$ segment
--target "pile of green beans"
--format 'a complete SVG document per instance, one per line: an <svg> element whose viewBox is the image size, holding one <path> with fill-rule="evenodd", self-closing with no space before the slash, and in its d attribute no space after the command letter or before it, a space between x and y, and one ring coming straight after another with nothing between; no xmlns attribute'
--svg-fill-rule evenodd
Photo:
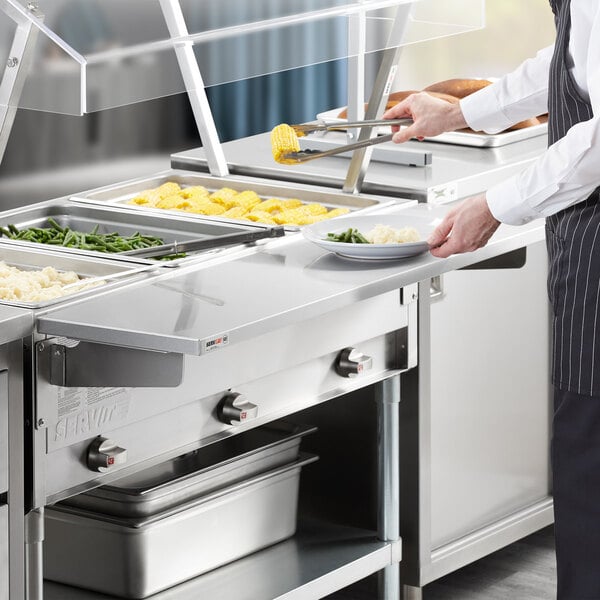
<svg viewBox="0 0 600 600"><path fill-rule="evenodd" d="M129 236L122 236L115 232L104 234L98 233L98 224L89 234L73 230L68 227L61 227L53 218L48 218L49 228L33 227L19 229L14 225L10 224L5 228L0 226L0 235L15 240L19 240L65 247L109 253L123 252L136 249L158 246L164 243L161 238L136 232Z"/></svg>
<svg viewBox="0 0 600 600"><path fill-rule="evenodd" d="M343 232L338 234L332 233L327 233L327 241L341 242L348 243L355 243L366 244L370 243L358 230L353 228L349 228L349 229Z"/></svg>

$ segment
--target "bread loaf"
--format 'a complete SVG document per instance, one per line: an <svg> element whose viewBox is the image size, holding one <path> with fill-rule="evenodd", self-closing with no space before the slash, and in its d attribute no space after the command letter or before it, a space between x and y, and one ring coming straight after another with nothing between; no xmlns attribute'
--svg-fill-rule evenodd
<svg viewBox="0 0 600 600"><path fill-rule="evenodd" d="M490 81L483 79L450 79L436 83L424 88L424 91L447 94L455 97L461 99L491 84Z"/></svg>

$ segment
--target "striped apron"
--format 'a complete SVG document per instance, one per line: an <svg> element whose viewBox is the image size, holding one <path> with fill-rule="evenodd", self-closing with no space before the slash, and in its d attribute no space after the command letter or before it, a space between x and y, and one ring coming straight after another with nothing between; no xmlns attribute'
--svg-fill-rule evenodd
<svg viewBox="0 0 600 600"><path fill-rule="evenodd" d="M600 208L600 189L596 189L587 199L548 218L546 222L546 233L549 261L548 290L553 312L553 357L554 409L552 447L552 463L557 569L557 599L562 600L600 600ZM551 0L557 27L555 50L550 69L549 90L549 145L553 144L567 133L572 126L593 116L592 106L580 94L569 70L568 53L570 26L570 0Z"/></svg>
<svg viewBox="0 0 600 600"><path fill-rule="evenodd" d="M547 218L546 228L549 263L548 292L553 311L553 356L552 373L554 385L560 389L587 395L600 395L600 225L599 188L586 200ZM567 58L570 26L570 0L552 0L557 24L557 36L554 55L551 63L549 87L549 144L551 145L564 136L571 127L581 121L589 120L593 115L590 102L582 98L568 68Z"/></svg>

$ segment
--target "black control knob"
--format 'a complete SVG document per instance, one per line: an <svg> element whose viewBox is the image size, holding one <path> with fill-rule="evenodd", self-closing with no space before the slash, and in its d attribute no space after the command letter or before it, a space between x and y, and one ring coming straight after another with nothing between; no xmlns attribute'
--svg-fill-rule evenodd
<svg viewBox="0 0 600 600"><path fill-rule="evenodd" d="M90 470L100 472L105 472L115 467L126 463L127 459L127 451L119 446L112 440L99 436L93 440L88 448L87 455L87 465Z"/></svg>
<svg viewBox="0 0 600 600"><path fill-rule="evenodd" d="M335 365L335 369L338 375L349 378L358 376L364 371L370 369L372 366L372 358L362 353L354 348L346 348L340 352Z"/></svg>
<svg viewBox="0 0 600 600"><path fill-rule="evenodd" d="M247 401L243 395L235 392L232 392L225 395L217 407L217 415L219 420L224 423L232 425L239 425L258 416L258 407Z"/></svg>

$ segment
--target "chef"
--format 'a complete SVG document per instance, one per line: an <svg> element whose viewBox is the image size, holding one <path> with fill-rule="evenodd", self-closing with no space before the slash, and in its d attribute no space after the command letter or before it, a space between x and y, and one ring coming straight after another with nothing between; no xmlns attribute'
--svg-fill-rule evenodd
<svg viewBox="0 0 600 600"><path fill-rule="evenodd" d="M395 132L394 141L400 143L413 138L419 139L466 127L495 134L522 120L549 112L549 144L547 149L529 168L451 209L429 239L434 257L445 257L483 247L501 223L520 225L538 218L546 218L546 236L549 260L548 291L553 313L553 350L552 373L555 406L551 452L552 460L556 550L559 600L600 600L600 44L600 3L594 0L551 0L557 31L554 46L545 49L500 80L453 105L423 93L414 94L385 113L386 118L412 117L414 124Z"/></svg>

